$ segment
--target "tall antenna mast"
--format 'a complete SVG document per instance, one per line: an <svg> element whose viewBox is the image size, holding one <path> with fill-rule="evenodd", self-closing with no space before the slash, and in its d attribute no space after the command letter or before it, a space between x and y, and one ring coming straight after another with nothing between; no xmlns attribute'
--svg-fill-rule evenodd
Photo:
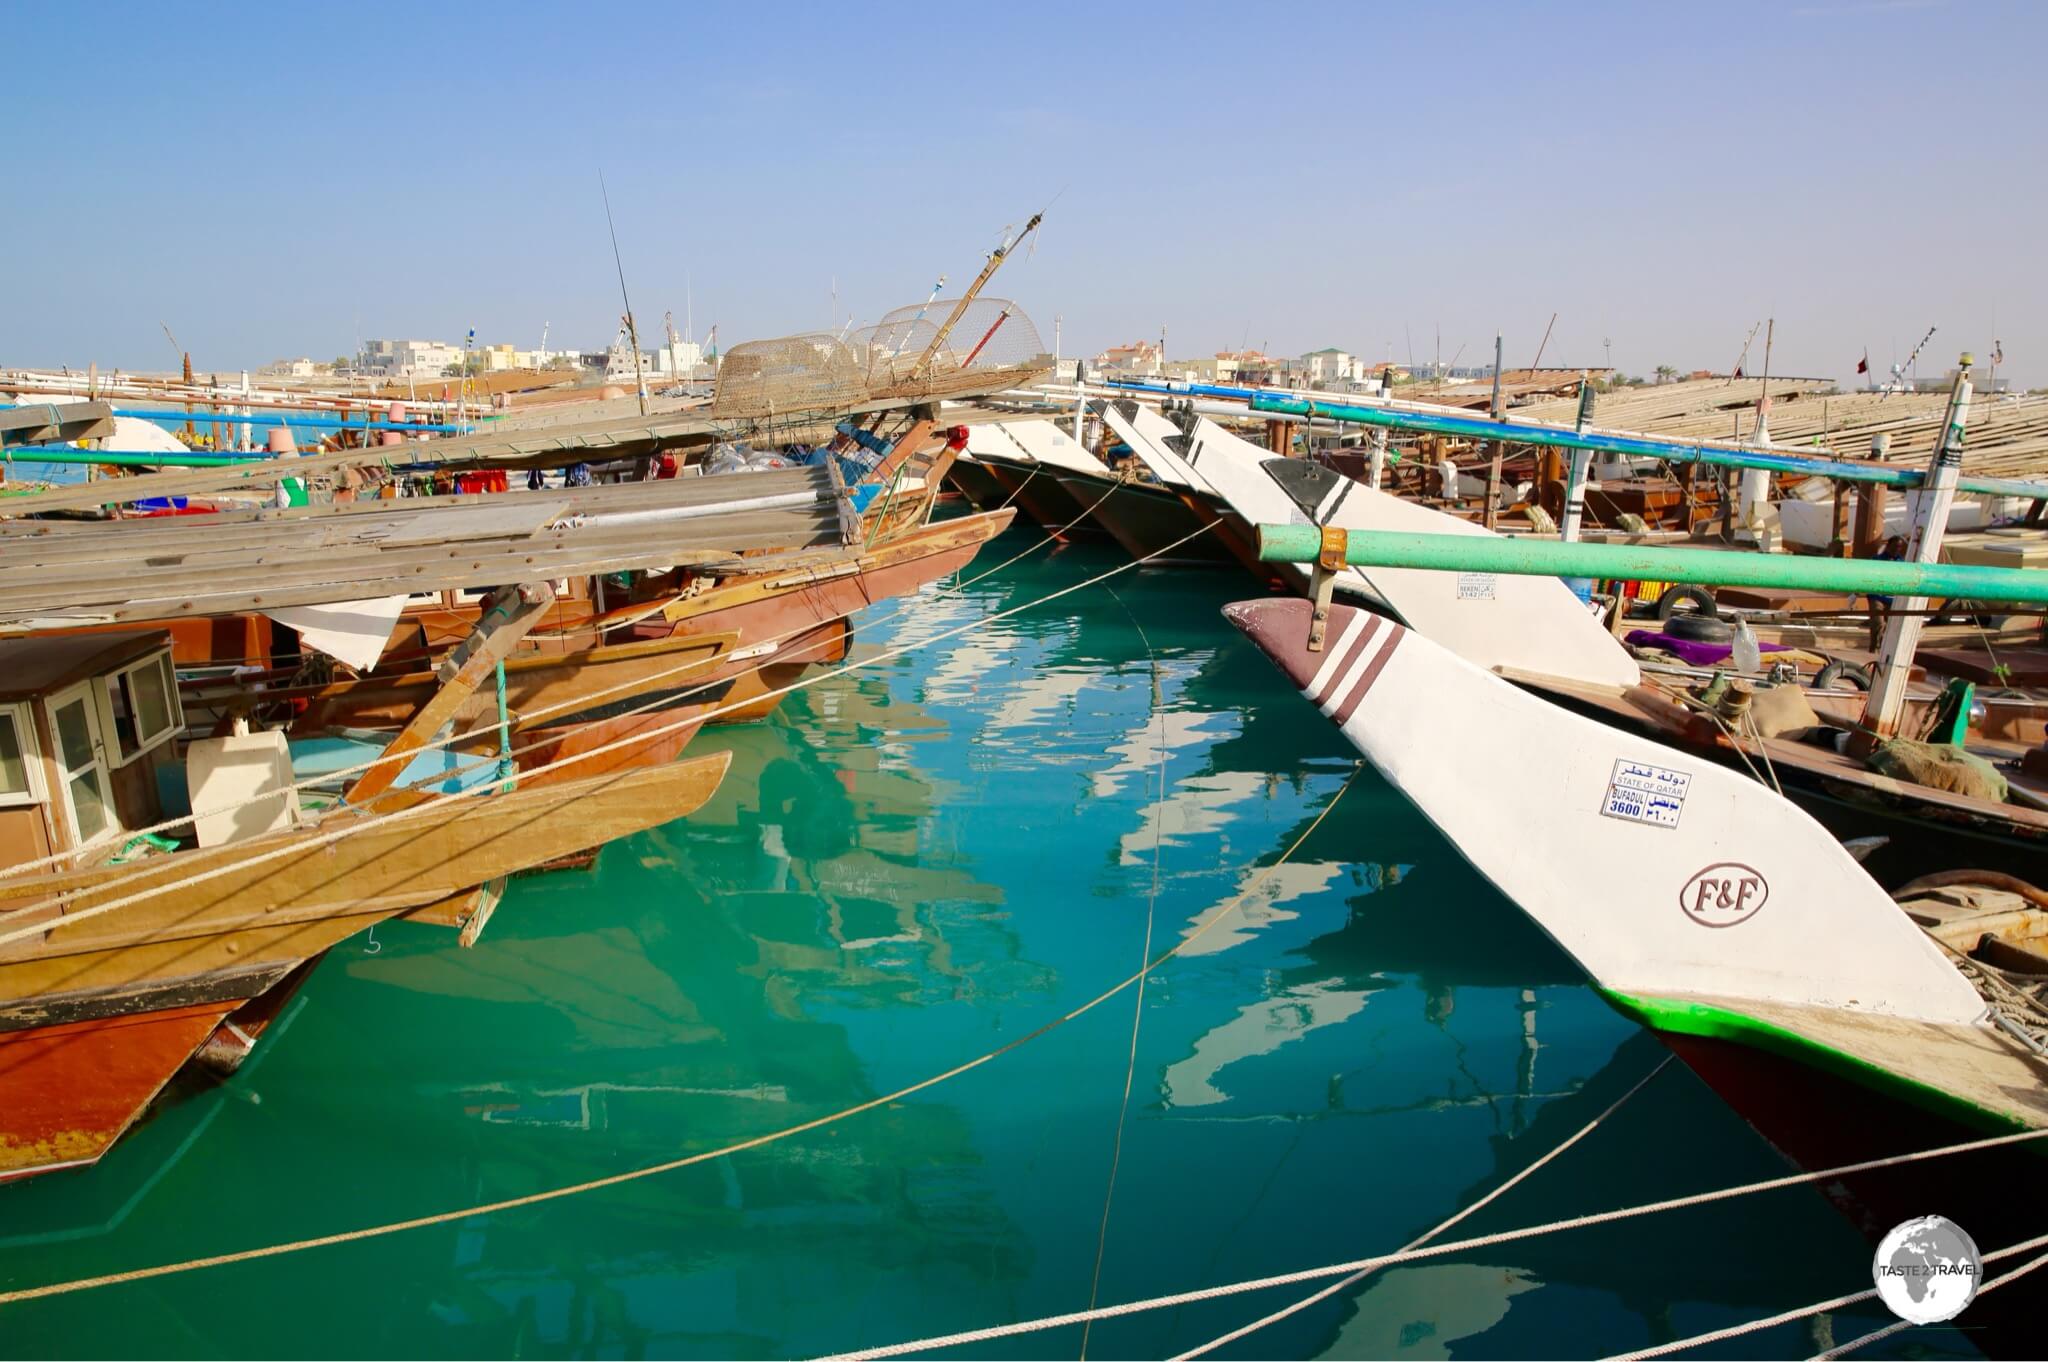
<svg viewBox="0 0 2048 1362"><path fill-rule="evenodd" d="M602 170L600 170L600 181L622 297L629 340L633 353L639 414L643 416L647 415L647 391L637 337L637 331L625 283L614 223L608 200L608 192Z"/></svg>

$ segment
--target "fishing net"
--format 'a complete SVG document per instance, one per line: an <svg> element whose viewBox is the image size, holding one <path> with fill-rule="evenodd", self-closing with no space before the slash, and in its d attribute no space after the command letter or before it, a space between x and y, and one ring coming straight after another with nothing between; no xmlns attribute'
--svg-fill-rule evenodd
<svg viewBox="0 0 2048 1362"><path fill-rule="evenodd" d="M1017 304L1003 299L976 298L954 319L959 300L940 300L893 310L878 324L841 335L818 333L744 343L729 350L719 370L711 414L719 418L759 419L784 414L854 406L869 400L946 397L984 393L1038 381L1052 366L1036 326Z"/></svg>

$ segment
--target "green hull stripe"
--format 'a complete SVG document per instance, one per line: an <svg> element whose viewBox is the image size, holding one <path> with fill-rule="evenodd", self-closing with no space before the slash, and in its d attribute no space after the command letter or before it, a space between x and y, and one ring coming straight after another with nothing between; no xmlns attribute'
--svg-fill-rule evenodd
<svg viewBox="0 0 2048 1362"><path fill-rule="evenodd" d="M1597 985L1595 990L1622 1014L1653 1031L1713 1039L1770 1053L1850 1081L1878 1094L1988 1132L1999 1133L2028 1128L2027 1123L2008 1112L1988 1108L1947 1091L1904 1076L1774 1024L1717 1007L1692 1002L1636 997Z"/></svg>

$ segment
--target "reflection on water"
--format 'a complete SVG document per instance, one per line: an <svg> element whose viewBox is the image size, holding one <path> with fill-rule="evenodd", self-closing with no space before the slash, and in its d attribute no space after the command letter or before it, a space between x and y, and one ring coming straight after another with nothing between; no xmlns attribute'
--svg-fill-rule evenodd
<svg viewBox="0 0 2048 1362"><path fill-rule="evenodd" d="M1646 1073L1661 1052L1591 996L1565 959L1468 869L1407 804L1368 774L1289 862L1274 869L1354 766L1344 744L1216 615L1237 581L1226 573L1140 573L794 696L774 722L702 735L735 755L727 782L699 814L608 849L594 870L518 880L475 950L403 923L336 952L242 1074L221 1088L182 1092L95 1171L0 1189L0 1276L10 1285L49 1281L421 1215L604 1176L832 1114L985 1052L1076 1006L1132 971L1151 912L1156 950L1249 897L1151 978L1101 1294L1109 1302L1358 1256L1402 1244L1553 1147ZM577 1198L310 1253L0 1310L6 1353L800 1356L1069 1310L1084 1304L1129 1047L1128 995L944 1086L781 1143ZM1236 1355L1556 1355L1624 1348L1801 1303L1851 1286L1868 1253L1816 1195L1772 1202L1773 1277L1754 1272L1750 1210L1738 1205L1387 1272L1242 1344ZM1589 1140L1459 1229L1477 1232L1772 1174L1781 1165L1699 1085L1674 1068ZM1105 569L1106 553L1063 547L956 593L870 611L856 657L985 617ZM1091 1345L1102 1356L1159 1355L1199 1343L1281 1303L1271 1294L1105 1323ZM1011 1339L1003 1354L1072 1356L1077 1330ZM1031 542L1018 530L990 549L991 564ZM1764 1354L1800 1345L1763 1334Z"/></svg>

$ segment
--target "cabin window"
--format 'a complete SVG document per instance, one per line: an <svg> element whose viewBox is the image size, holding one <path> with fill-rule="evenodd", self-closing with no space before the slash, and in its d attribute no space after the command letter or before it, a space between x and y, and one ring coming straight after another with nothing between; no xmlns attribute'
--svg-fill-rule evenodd
<svg viewBox="0 0 2048 1362"><path fill-rule="evenodd" d="M36 772L34 735L27 706L17 705L0 706L0 807L41 803L39 784Z"/></svg>
<svg viewBox="0 0 2048 1362"><path fill-rule="evenodd" d="M88 843L116 828L109 775L102 744L99 717L89 687L82 684L53 698L49 707L65 801L80 845Z"/></svg>
<svg viewBox="0 0 2048 1362"><path fill-rule="evenodd" d="M114 737L114 763L122 766L173 737L184 726L170 654L166 651L152 655L105 678L105 730Z"/></svg>

